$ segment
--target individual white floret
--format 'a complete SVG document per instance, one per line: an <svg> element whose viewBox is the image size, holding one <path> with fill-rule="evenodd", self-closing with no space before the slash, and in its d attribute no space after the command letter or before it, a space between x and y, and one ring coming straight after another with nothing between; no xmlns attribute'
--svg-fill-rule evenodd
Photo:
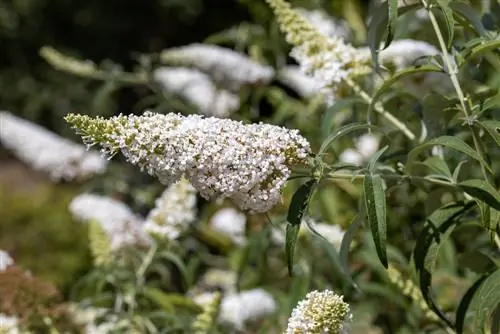
<svg viewBox="0 0 500 334"><path fill-rule="evenodd" d="M315 96L321 91L321 87L319 83L309 76L302 71L299 66L289 65L291 66L286 66L280 70L278 76L279 80L288 86L293 89L301 96L305 98L309 98Z"/></svg>
<svg viewBox="0 0 500 334"><path fill-rule="evenodd" d="M5 315L0 313L0 333L5 334L19 334L20 332L18 323L19 323L18 319L15 317Z"/></svg>
<svg viewBox="0 0 500 334"><path fill-rule="evenodd" d="M90 152L82 145L76 144L49 131L40 126L23 119L17 117L7 112L0 111L0 142L7 148L13 151L16 156L31 166L35 169L48 173L54 181L67 180L65 181L84 179L96 174L104 173L107 165L107 160L102 158L97 152Z"/></svg>
<svg viewBox="0 0 500 334"><path fill-rule="evenodd" d="M148 245L150 241L149 236L145 233L142 220L132 212L130 208L125 204L112 198L98 195L85 193L77 196L71 202L69 207L70 211L75 218L84 222L96 221L100 224L111 240L111 249L117 249L130 245Z"/></svg>
<svg viewBox="0 0 500 334"><path fill-rule="evenodd" d="M245 233L246 221L246 215L238 211L233 208L223 208L215 213L210 220L210 225L213 229L222 233L230 237L233 242L238 245L243 245L246 241Z"/></svg>
<svg viewBox="0 0 500 334"><path fill-rule="evenodd" d="M286 334L322 334L327 333L336 334L347 333L346 327L346 323L351 321L352 316L350 312L349 304L343 301L343 296L338 295L334 292L329 290L323 291L315 291L309 292L304 300L300 301L292 313L289 319Z"/></svg>
<svg viewBox="0 0 500 334"><path fill-rule="evenodd" d="M334 18L324 11L319 9L313 10L308 10L300 8L296 10L322 34L329 37L339 37L345 40L349 38L350 33L349 26L346 21L334 19Z"/></svg>
<svg viewBox="0 0 500 334"><path fill-rule="evenodd" d="M167 92L178 94L198 108L199 112L205 115L224 118L229 116L240 107L240 102L238 96L226 90L217 88L212 81L210 77L206 74L194 69L178 67L163 67L154 71L154 78L161 86Z"/></svg>
<svg viewBox="0 0 500 334"><path fill-rule="evenodd" d="M257 320L274 313L277 308L277 304L272 295L262 289L254 289L246 291L229 294L223 297L220 307L219 320L222 323L227 324L238 330L243 330L245 322L252 320Z"/></svg>
<svg viewBox="0 0 500 334"><path fill-rule="evenodd" d="M364 134L358 138L355 142L355 149L349 148L343 151L339 157L339 160L345 163L356 165L361 165L366 162L378 151L380 143L380 138L374 135L370 134Z"/></svg>
<svg viewBox="0 0 500 334"><path fill-rule="evenodd" d="M243 54L230 49L214 45L202 44L196 43L194 44L168 49L161 53L161 58L164 63L193 67L211 75L213 79L221 84L225 87L232 90L238 90L241 86L249 84L267 83L274 77L274 71L271 67L262 65Z"/></svg>
<svg viewBox="0 0 500 334"><path fill-rule="evenodd" d="M196 218L196 191L192 185L186 179L182 179L167 188L160 197L156 199L155 207L148 215L144 224L144 229L150 233L155 234L173 240L178 238L189 226Z"/></svg>
<svg viewBox="0 0 500 334"><path fill-rule="evenodd" d="M129 161L155 176L164 184L169 185L177 181L184 175L201 195L206 199L230 197L241 209L265 212L272 208L281 198L281 190L289 177L293 165L306 163L310 150L309 143L297 131L266 124L254 124L246 125L241 122L211 117L206 119L199 115L184 116L174 113L165 115L147 112L141 116L134 115L113 117L108 120L79 115L67 115L66 120L74 126L88 144L101 143L105 152L113 154L120 150Z"/></svg>
<svg viewBox="0 0 500 334"><path fill-rule="evenodd" d="M8 253L2 250L0 250L0 272L4 271L8 267L14 264L14 262L13 260Z"/></svg>

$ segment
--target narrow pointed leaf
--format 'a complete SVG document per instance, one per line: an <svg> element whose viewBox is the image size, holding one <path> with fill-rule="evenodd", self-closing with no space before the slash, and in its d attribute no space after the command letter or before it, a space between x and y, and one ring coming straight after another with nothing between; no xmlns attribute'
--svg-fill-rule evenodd
<svg viewBox="0 0 500 334"><path fill-rule="evenodd" d="M300 228L300 224L295 225L288 223L286 226L286 233L285 250L285 254L288 270L289 276L292 277L293 275L293 268L295 251L297 239Z"/></svg>
<svg viewBox="0 0 500 334"><path fill-rule="evenodd" d="M466 314L472 299L476 292L483 282L487 277L486 276L482 276L469 288L462 298L456 313L456 319L455 321L457 334L464 334L464 329Z"/></svg>
<svg viewBox="0 0 500 334"><path fill-rule="evenodd" d="M476 31L479 35L487 37L489 35L482 23L481 19L477 13L477 11L472 8L467 4L462 2L452 2L450 5L451 9L462 17L469 22L469 23Z"/></svg>
<svg viewBox="0 0 500 334"><path fill-rule="evenodd" d="M499 147L500 145L500 121L492 120L484 120L479 122L479 124L494 140L497 144Z"/></svg>
<svg viewBox="0 0 500 334"><path fill-rule="evenodd" d="M287 217L288 222L293 225L300 225L303 216L306 210L316 184L316 180L310 180L304 184L297 189L292 198Z"/></svg>
<svg viewBox="0 0 500 334"><path fill-rule="evenodd" d="M497 269L486 278L475 292L468 309L468 314L472 312L472 329L474 333L486 333L486 327L488 323L490 323L493 312L500 303L500 269Z"/></svg>
<svg viewBox="0 0 500 334"><path fill-rule="evenodd" d="M388 268L387 251L387 235L386 212L386 206L385 193L383 187L383 181L380 175L366 175L364 181L364 199L367 217L369 223L379 259L386 269Z"/></svg>
<svg viewBox="0 0 500 334"><path fill-rule="evenodd" d="M365 129L374 129L375 127L365 123L352 123L342 127L334 132L328 136L322 144L317 154L318 155L320 155L324 153L334 141L348 134L358 130Z"/></svg>
<svg viewBox="0 0 500 334"><path fill-rule="evenodd" d="M483 180L479 179L470 179L472 180L467 180L458 184L459 187L464 191L475 198L482 200L496 210L500 210L500 195L496 189L487 182Z"/></svg>
<svg viewBox="0 0 500 334"><path fill-rule="evenodd" d="M453 12L449 5L448 1L444 0L435 0L437 4L440 8L442 12L446 27L448 36L447 46L448 50L450 48L454 38L454 23Z"/></svg>

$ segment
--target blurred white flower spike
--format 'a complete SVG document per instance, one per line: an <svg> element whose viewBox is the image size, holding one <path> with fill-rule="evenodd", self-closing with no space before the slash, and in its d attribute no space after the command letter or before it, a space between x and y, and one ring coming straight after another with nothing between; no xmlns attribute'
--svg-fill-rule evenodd
<svg viewBox="0 0 500 334"><path fill-rule="evenodd" d="M338 20L330 16L329 14L322 10L317 9L315 10L307 10L302 8L298 8L297 11L322 34L329 37L338 37L348 41L350 34L349 26L347 22L343 20Z"/></svg>
<svg viewBox="0 0 500 334"><path fill-rule="evenodd" d="M81 194L74 198L70 204L69 209L75 219L85 222L97 221L108 236L111 242L111 249L116 250L126 246L142 245L145 246L149 245L151 240L145 231L142 219L134 214L129 207L125 204L112 198L98 195L85 193Z"/></svg>
<svg viewBox="0 0 500 334"><path fill-rule="evenodd" d="M246 55L227 48L219 47L221 46L194 43L194 44L168 49L163 51L160 56L163 63L168 64L193 67L200 70L205 73L209 74L214 80L228 89L238 91L242 86L262 83L265 84L271 81L274 75L274 71L272 67L263 65L251 59Z"/></svg>
<svg viewBox="0 0 500 334"><path fill-rule="evenodd" d="M117 116L107 119L71 114L66 117L87 144L100 143L107 154L114 154L121 151L129 162L155 176L165 185L170 185L184 176L205 199L230 198L243 210L251 210L257 212L267 212L281 199L281 191L291 173L292 165L307 164L310 151L309 143L298 131L261 123L246 125L239 121L194 115L184 116L172 113L165 115L147 112L142 115Z"/></svg>
<svg viewBox="0 0 500 334"><path fill-rule="evenodd" d="M5 315L0 313L0 333L3 334L20 334L21 332L18 326L19 320L15 317Z"/></svg>
<svg viewBox="0 0 500 334"><path fill-rule="evenodd" d="M13 260L8 253L0 249L0 272L4 271L10 266L14 264L14 262Z"/></svg>
<svg viewBox="0 0 500 334"><path fill-rule="evenodd" d="M335 292L328 290L323 291L315 291L309 292L304 300L300 301L294 310L293 310L288 322L288 326L285 334L322 334L326 333L335 334L347 334L346 324L351 321L352 317L349 304L343 301L343 296L339 296Z"/></svg>
<svg viewBox="0 0 500 334"><path fill-rule="evenodd" d="M200 113L209 116L224 118L229 116L240 107L240 101L237 95L226 90L217 88L208 75L195 69L176 67L163 67L155 70L153 76L155 81L167 92L177 94L181 96L198 109Z"/></svg>
<svg viewBox="0 0 500 334"><path fill-rule="evenodd" d="M394 40L386 49L380 51L379 56L380 62L385 64L390 63L398 70L406 68L416 64L415 62L420 58L428 56L435 56L441 54L437 48L427 42L409 39Z"/></svg>
<svg viewBox="0 0 500 334"><path fill-rule="evenodd" d="M349 148L343 151L340 156L339 160L345 163L361 166L365 163L378 151L380 143L380 138L375 135L371 134L364 134L358 138L355 142L355 149Z"/></svg>
<svg viewBox="0 0 500 334"><path fill-rule="evenodd" d="M0 111L0 141L2 145L12 151L18 158L26 163L36 170L48 173L53 181L61 181L84 180L96 174L101 174L105 172L108 161L102 157L99 153L89 151L82 145L74 143L47 130L40 126L15 116L8 112Z"/></svg>
<svg viewBox="0 0 500 334"><path fill-rule="evenodd" d="M286 66L281 69L278 74L278 79L283 83L291 88L298 93L301 97L305 98L309 98L313 97L319 93L321 88L320 83L315 81L313 78L307 75L301 71L300 67L292 65Z"/></svg>
<svg viewBox="0 0 500 334"><path fill-rule="evenodd" d="M223 208L218 211L214 214L210 220L210 225L213 229L222 233L230 237L236 245L244 245L246 241L245 234L246 221L246 217L244 213L239 212L233 208Z"/></svg>
<svg viewBox="0 0 500 334"><path fill-rule="evenodd" d="M145 230L151 234L154 234L167 239L174 240L178 238L183 232L187 230L189 226L196 218L196 191L192 185L187 180L183 178L166 189L160 197L156 199L155 207L148 215L144 224Z"/></svg>

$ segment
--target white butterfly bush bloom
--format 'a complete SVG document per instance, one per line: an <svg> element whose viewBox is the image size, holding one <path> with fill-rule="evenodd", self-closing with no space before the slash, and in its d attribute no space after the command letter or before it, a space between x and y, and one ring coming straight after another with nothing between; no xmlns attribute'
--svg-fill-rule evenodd
<svg viewBox="0 0 500 334"><path fill-rule="evenodd" d="M18 326L18 319L15 317L5 315L0 313L0 333L5 334L19 334L21 333Z"/></svg>
<svg viewBox="0 0 500 334"><path fill-rule="evenodd" d="M240 107L240 101L238 96L226 90L217 88L212 81L210 77L206 74L194 69L178 67L163 67L154 71L153 77L161 86L167 92L178 94L198 108L199 112L205 115L224 118L229 116Z"/></svg>
<svg viewBox="0 0 500 334"><path fill-rule="evenodd" d="M13 260L7 252L0 249L0 272L5 271L7 268L8 267L14 264L14 262Z"/></svg>
<svg viewBox="0 0 500 334"><path fill-rule="evenodd" d="M259 320L266 316L273 314L277 309L277 304L272 295L262 289L254 289L235 293L231 293L224 296L221 302L219 316L219 321L224 324L227 324L238 330L242 330L246 321Z"/></svg>
<svg viewBox="0 0 500 334"><path fill-rule="evenodd" d="M343 151L339 157L339 160L345 163L356 165L361 165L371 158L374 154L378 151L380 143L380 138L374 135L370 134L364 134L358 138L355 142L355 149L349 148Z"/></svg>
<svg viewBox="0 0 500 334"><path fill-rule="evenodd" d="M7 148L11 150L17 157L33 167L34 169L48 173L54 181L64 180L68 181L76 179L85 179L95 174L100 174L105 171L107 164L107 160L103 158L96 152L90 152L82 145L76 144L45 129L33 123L15 116L7 112L0 111L0 142Z"/></svg>
<svg viewBox="0 0 500 334"><path fill-rule="evenodd" d="M246 55L224 47L213 45L195 43L185 46L177 47L165 50L161 54L161 60L165 63L193 67L211 75L214 80L222 84L229 89L233 90L237 90L242 86L250 84L267 83L273 79L274 71L272 67L265 66L251 59Z"/></svg>
<svg viewBox="0 0 500 334"><path fill-rule="evenodd" d="M349 304L343 301L343 297L330 290L316 291L309 292L304 300L300 301L296 307L292 312L291 316L288 321L288 325L285 334L322 334L326 333L337 334L342 334L347 333L346 323L351 322L352 316L350 310Z"/></svg>
<svg viewBox="0 0 500 334"><path fill-rule="evenodd" d="M87 193L79 195L73 199L69 206L69 210L75 218L84 222L96 221L100 224L111 240L111 248L115 250L130 245L148 245L150 242L150 238L144 230L143 222L141 218L135 215L127 205L117 200L108 197Z"/></svg>
<svg viewBox="0 0 500 334"><path fill-rule="evenodd" d="M210 221L210 225L213 229L222 233L230 237L233 242L237 245L244 245L246 241L245 233L246 221L246 215L240 212L233 208L223 208L218 211L211 217Z"/></svg>
<svg viewBox="0 0 500 334"><path fill-rule="evenodd" d="M185 176L199 193L206 199L219 198L231 198L243 210L265 212L271 209L281 198L281 191L291 173L291 167L298 164L305 164L310 153L309 142L296 131L262 123L246 125L239 121L194 115L184 116L172 113L165 115L147 112L143 115L117 116L107 119L71 114L65 118L81 135L87 144L100 143L105 153L112 154L121 151L129 162L154 175L165 185L170 185Z"/></svg>
<svg viewBox="0 0 500 334"><path fill-rule="evenodd" d="M148 215L144 224L144 229L150 233L158 235L173 240L178 238L189 226L196 218L196 191L192 185L186 179L182 179L167 188L160 197L156 199L155 207Z"/></svg>
<svg viewBox="0 0 500 334"><path fill-rule="evenodd" d="M340 37L336 36L330 37L323 34L303 16L297 11L292 9L289 3L283 0L266 0L274 11L281 29L286 35L286 39L293 47L290 55L297 60L303 72L313 78L320 85L321 89L330 104L335 100L338 89L345 85L346 80L350 80L359 75L367 73L370 69L366 66L369 60L365 53L358 52L356 48L347 43Z"/></svg>
<svg viewBox="0 0 500 334"><path fill-rule="evenodd" d="M334 19L334 18L324 11L319 9L313 10L307 10L302 8L298 8L297 11L322 34L329 37L339 37L345 40L349 39L350 33L349 26L346 21Z"/></svg>
<svg viewBox="0 0 500 334"><path fill-rule="evenodd" d="M392 63L398 71L416 64L414 63L420 58L428 56L435 56L440 55L439 50L434 46L426 42L417 40L407 39L394 40L386 49L379 52L379 58L382 63Z"/></svg>
<svg viewBox="0 0 500 334"><path fill-rule="evenodd" d="M316 82L313 78L307 75L301 70L299 66L290 65L284 67L279 71L278 75L278 79L285 84L296 91L300 96L306 98L310 98L318 94L321 88L320 83Z"/></svg>

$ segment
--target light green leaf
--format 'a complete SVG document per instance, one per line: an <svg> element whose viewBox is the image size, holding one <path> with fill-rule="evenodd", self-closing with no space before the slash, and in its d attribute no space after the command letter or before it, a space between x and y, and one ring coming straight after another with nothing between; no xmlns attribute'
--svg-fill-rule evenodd
<svg viewBox="0 0 500 334"><path fill-rule="evenodd" d="M500 302L500 269L498 269L492 273L482 282L477 290L476 290L469 306L466 318L467 320L471 316L472 327L474 333L487 333L486 328L494 311Z"/></svg>
<svg viewBox="0 0 500 334"><path fill-rule="evenodd" d="M489 35L482 23L481 19L477 13L477 11L472 8L467 4L463 2L453 2L449 5L453 11L465 19L476 31L479 35L487 37Z"/></svg>
<svg viewBox="0 0 500 334"><path fill-rule="evenodd" d="M322 144L317 154L318 156L322 155L335 140L341 137L358 130L365 129L371 129L375 128L375 127L365 123L353 123L346 125L337 130L328 136Z"/></svg>
<svg viewBox="0 0 500 334"><path fill-rule="evenodd" d="M293 275L293 267L295 251L296 244L298 235L300 228L300 222L298 225L294 225L287 222L286 229L285 254L289 276L292 277Z"/></svg>
<svg viewBox="0 0 500 334"><path fill-rule="evenodd" d="M492 120L484 120L477 123L494 139L498 146L500 146L500 121Z"/></svg>
<svg viewBox="0 0 500 334"><path fill-rule="evenodd" d="M450 170L446 162L442 158L435 156L431 156L421 163L426 166L433 171L450 179L452 178L452 175Z"/></svg>
<svg viewBox="0 0 500 334"><path fill-rule="evenodd" d="M385 193L383 187L383 181L380 175L366 175L364 181L364 200L366 209L367 217L375 244L378 256L385 268L388 268L387 251L387 235L386 212L386 206Z"/></svg>
<svg viewBox="0 0 500 334"><path fill-rule="evenodd" d="M451 46L454 38L454 23L453 12L449 5L449 1L447 0L435 0L442 12L445 23L447 30L448 39L447 46L448 50Z"/></svg>
<svg viewBox="0 0 500 334"><path fill-rule="evenodd" d="M483 180L479 179L472 179L461 182L458 185L461 189L473 197L482 200L496 210L500 210L500 195L496 189L487 182Z"/></svg>

